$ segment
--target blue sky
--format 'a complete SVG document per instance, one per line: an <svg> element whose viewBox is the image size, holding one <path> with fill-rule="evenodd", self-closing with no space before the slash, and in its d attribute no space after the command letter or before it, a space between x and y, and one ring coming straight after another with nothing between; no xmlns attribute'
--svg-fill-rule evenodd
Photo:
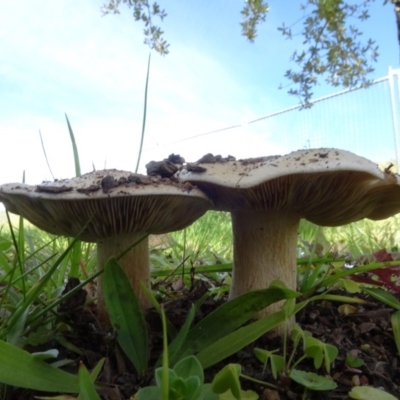
<svg viewBox="0 0 400 400"><path fill-rule="evenodd" d="M79 2L68 0L47 1L43 0L13 1L0 0L0 137L2 151L0 157L0 183L21 181L22 171L26 170L26 181L33 184L52 178L42 152L39 135L41 131L55 179L74 176L73 160L64 113L68 115L76 136L83 172L91 172L92 166L133 170L136 164L141 128L145 79L149 50L143 43L142 26L134 21L129 9L121 4L121 15L101 16L102 0ZM278 88L280 84L286 85L283 72L292 67L288 59L302 38L287 42L276 29L282 23L291 24L301 16L300 2L271 0L267 22L261 27L255 43L251 44L241 36L239 23L243 0L220 0L196 1L158 0L168 14L162 26L171 51L166 58L152 53L146 134L140 172L144 172L144 164L150 160L163 158L172 152L179 153L189 160L195 160L207 152L243 157L267 155L297 150L300 146L346 146L348 128L355 132L372 125L364 121L370 110L359 106L356 122L348 116L348 107L360 104L357 96L313 110L309 113L297 112L257 124L246 126L246 122L296 104L297 100ZM373 37L381 49L373 79L387 74L388 66L398 67L399 55L393 6L383 6L380 0L373 3L370 20L363 24L366 38ZM188 137L237 124L244 124L241 128L185 141ZM387 98L387 92L370 92L369 107L374 109ZM393 158L391 141L382 138L380 153ZM315 91L316 98L336 90L323 84ZM295 138L290 136L291 127L301 124L302 128ZM391 122L387 125L376 122L377 126L387 131ZM373 149L366 149L364 155L369 156ZM324 132L323 138L315 129ZM363 156L363 148L356 150Z"/></svg>

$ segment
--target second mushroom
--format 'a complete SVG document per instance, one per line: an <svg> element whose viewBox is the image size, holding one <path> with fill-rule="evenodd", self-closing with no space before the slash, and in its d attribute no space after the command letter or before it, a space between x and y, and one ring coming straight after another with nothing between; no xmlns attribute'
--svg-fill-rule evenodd
<svg viewBox="0 0 400 400"><path fill-rule="evenodd" d="M205 192L214 202L216 210L229 211L232 217L234 264L230 295L231 299L249 291L266 288L273 280L280 279L291 289L296 289L296 254L299 224L301 217L323 226L338 226L365 218L376 219L384 219L400 211L400 189L398 176L388 171L382 171L372 162L347 151L328 148L302 150L283 156L274 156L236 161L232 161L220 158L206 157L195 164L188 164L176 174L180 182L190 182ZM260 315L265 315L280 309L280 304L273 304Z"/></svg>

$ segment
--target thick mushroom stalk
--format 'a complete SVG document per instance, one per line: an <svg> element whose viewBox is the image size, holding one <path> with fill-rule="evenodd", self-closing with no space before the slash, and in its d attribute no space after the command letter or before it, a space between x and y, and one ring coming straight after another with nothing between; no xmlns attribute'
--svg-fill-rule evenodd
<svg viewBox="0 0 400 400"><path fill-rule="evenodd" d="M151 279L149 260L149 251L147 233L135 233L133 234L123 234L113 237L101 240L97 242L97 262L99 269L103 267L110 258L123 253L135 243L140 241L137 245L132 248L122 257L118 261L130 281L142 310L145 310L151 307L151 302L141 288L140 281L149 288ZM102 280L98 279L98 286L97 294L98 316L100 321L107 321L107 315L105 311L105 301L103 297Z"/></svg>
<svg viewBox="0 0 400 400"><path fill-rule="evenodd" d="M97 171L67 180L45 183L35 186L23 184L6 184L0 186L0 199L9 211L20 215L41 229L54 234L75 237L79 236L80 240L97 243L97 269L102 270L110 256L118 256L147 234L161 234L185 228L211 208L211 203L205 194L189 184L180 184L158 176L145 176L117 170ZM146 310L151 304L138 285L141 280L149 288L150 278L148 243L147 237L119 260L135 291L142 309ZM108 326L108 319L102 294L100 276L98 295L98 317L103 326Z"/></svg>
<svg viewBox="0 0 400 400"><path fill-rule="evenodd" d="M296 288L296 250L300 217L294 213L286 213L245 210L232 212L233 252L234 265L230 293L230 299L253 290L263 289L269 286L272 281L281 280L290 288ZM278 311L282 303L274 303L264 311L264 314Z"/></svg>
<svg viewBox="0 0 400 400"><path fill-rule="evenodd" d="M225 159L208 155L193 164L188 163L177 175L179 181L193 183L206 193L213 201L215 210L231 212L234 244L233 277L230 294L231 299L250 290L265 288L275 279L280 279L290 288L296 290L296 266L297 232L300 219L304 218L314 223L324 226L338 226L365 218L378 219L386 218L400 211L400 192L399 177L387 171L382 171L372 162L347 151L335 149L325 148L302 150L283 156L274 156L235 161L230 158ZM273 305L259 314L261 316L276 310L280 305Z"/></svg>

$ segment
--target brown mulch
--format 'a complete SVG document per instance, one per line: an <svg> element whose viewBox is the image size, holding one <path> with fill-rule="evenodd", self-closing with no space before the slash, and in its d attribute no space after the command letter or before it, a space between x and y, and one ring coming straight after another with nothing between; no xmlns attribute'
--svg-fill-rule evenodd
<svg viewBox="0 0 400 400"><path fill-rule="evenodd" d="M314 392L309 391L308 399L350 399L348 392L356 385L367 385L382 389L400 399L400 373L399 358L390 323L390 317L393 310L371 298L357 294L367 300L367 304L357 305L354 313L346 315L340 313L338 309L340 303L321 301L310 304L296 316L297 323L315 337L338 348L339 353L329 372L322 369L316 371L310 358L299 364L298 369L314 372L331 377L338 385L335 390ZM64 337L84 352L80 356L55 342L47 343L46 348L58 348L60 352L59 359L71 359L75 361L68 369L75 373L80 360L90 369L101 359L105 356L106 362L98 381L109 385L102 393L102 398L109 400L127 400L141 387L153 384L153 370L139 379L129 362L116 345L115 335L110 331L106 332L99 330L94 310L86 306L82 307L82 295L77 295L69 299L67 304L63 304L59 311L62 318L73 330L65 330ZM278 349L282 355L282 338L272 333L268 333L252 344L219 364L205 370L205 382L210 382L218 371L228 363L241 363L243 373L254 378L276 385L280 390L274 390L241 378L242 389L250 389L258 393L261 400L301 400L305 388L282 376L277 380L273 379L270 369L257 360L252 349L258 347L270 350ZM192 290L182 287L172 300L166 301L164 305L168 319L178 329L184 322L191 305L201 298L208 289L203 281L197 280ZM151 341L151 366L159 358L162 348L162 329L160 319L156 311L150 311L147 316ZM34 391L8 388L5 399L31 400L40 394ZM204 302L195 318L196 323L226 300L216 301L210 297ZM363 359L364 365L357 368L348 367L345 361L348 354L355 358ZM27 349L36 352L42 349ZM49 392L40 395L49 396ZM288 340L289 352L291 344Z"/></svg>

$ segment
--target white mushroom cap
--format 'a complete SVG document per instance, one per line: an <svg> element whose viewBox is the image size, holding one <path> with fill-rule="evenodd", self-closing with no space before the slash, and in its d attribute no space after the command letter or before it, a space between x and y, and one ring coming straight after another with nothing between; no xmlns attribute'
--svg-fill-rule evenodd
<svg viewBox="0 0 400 400"><path fill-rule="evenodd" d="M345 150L323 148L296 151L284 156L274 156L218 163L196 164L197 169L204 169L204 172L191 171L192 167L184 167L176 175L179 181L193 183L209 195L218 210L231 211L240 209L259 210L289 210L317 224L328 226L335 226L355 221L365 217L384 218L388 216L384 198L386 192L391 190L398 194L400 190L397 183L398 178L394 174L382 172L375 163ZM400 211L400 204L391 202L394 213Z"/></svg>
<svg viewBox="0 0 400 400"><path fill-rule="evenodd" d="M159 234L181 229L192 223L210 208L210 203L206 195L189 184L178 184L166 179L145 176L117 170L101 170L70 179L48 182L35 186L18 183L0 185L0 199L9 211L20 215L47 232L75 237L89 221L87 228L80 238L85 241L94 242L115 235L139 232Z"/></svg>

